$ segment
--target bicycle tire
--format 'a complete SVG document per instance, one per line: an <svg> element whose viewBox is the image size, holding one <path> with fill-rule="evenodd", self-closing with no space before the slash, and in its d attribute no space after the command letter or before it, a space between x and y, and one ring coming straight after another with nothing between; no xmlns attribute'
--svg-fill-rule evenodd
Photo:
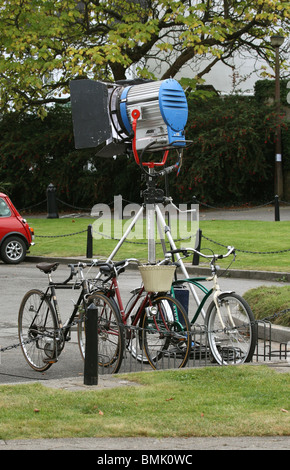
<svg viewBox="0 0 290 470"><path fill-rule="evenodd" d="M208 342L214 361L221 365L229 365L240 364L251 361L255 348L257 340L257 332L256 332L254 316L247 302L240 296L234 293L224 293L218 297L220 312L224 325L221 323L215 303L212 301L208 308L206 315L205 322L207 329ZM234 323L232 323L231 318L233 319Z"/></svg>
<svg viewBox="0 0 290 470"><path fill-rule="evenodd" d="M138 330L138 326L132 326L135 318L140 308L146 294L144 290L140 296L139 289L132 294L125 308L125 316L130 312L128 328L129 335L128 333L126 340L126 349L129 351L133 358L140 362L146 364L150 364L144 352L144 348L142 346L142 341L140 342Z"/></svg>
<svg viewBox="0 0 290 470"><path fill-rule="evenodd" d="M50 368L52 363L56 362L57 357L63 347L63 341L59 339L57 318L55 312L49 299L45 297L43 292L34 288L26 293L21 303L18 316L18 333L22 351L27 362L36 371L42 372Z"/></svg>
<svg viewBox="0 0 290 470"><path fill-rule="evenodd" d="M87 306L93 303L97 307L98 323L98 362L99 368L103 368L110 369L110 373L117 373L121 366L124 353L124 338L123 327L120 313L113 302L104 293L96 292L89 296L88 299ZM85 308L80 313L78 325L78 343L82 357L85 359Z"/></svg>
<svg viewBox="0 0 290 470"><path fill-rule="evenodd" d="M185 366L189 358L191 350L191 342L190 323L186 313L180 302L171 296L166 294L158 295L149 301L141 314L140 323L141 328L139 334L139 339L149 363L153 369L174 368L181 368Z"/></svg>

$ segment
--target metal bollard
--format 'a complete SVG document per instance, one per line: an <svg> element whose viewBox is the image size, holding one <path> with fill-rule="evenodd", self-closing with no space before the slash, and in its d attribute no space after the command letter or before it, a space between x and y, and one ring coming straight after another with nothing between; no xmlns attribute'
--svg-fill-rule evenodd
<svg viewBox="0 0 290 470"><path fill-rule="evenodd" d="M47 218L57 218L59 217L57 208L56 195L56 190L55 186L51 183L50 183L47 188L47 211L48 213Z"/></svg>
<svg viewBox="0 0 290 470"><path fill-rule="evenodd" d="M97 307L92 303L87 310L87 314L85 323L86 339L85 349L84 378L84 385L98 385L98 316Z"/></svg>
<svg viewBox="0 0 290 470"><path fill-rule="evenodd" d="M87 244L86 257L88 258L92 258L93 256L93 245L92 228L92 224L88 225L87 234Z"/></svg>
<svg viewBox="0 0 290 470"><path fill-rule="evenodd" d="M275 221L280 221L280 212L279 201L279 197L277 194L275 197Z"/></svg>
<svg viewBox="0 0 290 470"><path fill-rule="evenodd" d="M198 229L196 233L196 238L195 249L199 251L200 251L201 246L202 230L200 229ZM199 265L199 255L196 253L194 253L192 263L192 265Z"/></svg>

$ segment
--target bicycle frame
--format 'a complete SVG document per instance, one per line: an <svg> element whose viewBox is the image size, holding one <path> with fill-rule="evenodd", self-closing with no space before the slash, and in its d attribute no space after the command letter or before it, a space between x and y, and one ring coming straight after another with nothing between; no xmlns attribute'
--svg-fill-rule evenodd
<svg viewBox="0 0 290 470"><path fill-rule="evenodd" d="M214 290L214 288L208 289L202 284L201 285L201 281L205 281L209 280L205 277L199 277L197 278L190 278L177 280L173 281L171 291L172 296L175 297L174 291L174 287L176 287L185 283L191 284L192 285L197 288L204 293L204 295L191 321L191 324L194 324L197 319L202 311L203 308L206 301L210 296Z"/></svg>
<svg viewBox="0 0 290 470"><path fill-rule="evenodd" d="M89 292L88 287L88 282L82 276L82 280L80 284L68 284L67 280L62 283L57 283L52 280L51 273L48 272L49 284L44 294L44 298L48 298L53 303L53 307L55 311L57 317L58 325L59 329L64 329L64 340L66 340L73 321L77 314L82 301ZM56 294L56 290L61 289L73 289L71 288L77 289L81 288L81 292L70 316L67 321L63 325L62 321Z"/></svg>
<svg viewBox="0 0 290 470"><path fill-rule="evenodd" d="M205 303L208 298L213 294L213 298L222 327L225 328L225 326L220 313L220 309L218 300L221 294L223 294L218 283L218 280L215 263L215 257L213 257L211 262L211 266L212 276L208 277L186 278L187 279L174 280L172 284L171 293L174 297L174 287L182 284L187 283L194 286L204 293L202 300L199 304L197 309L191 321L191 324L194 324L202 310ZM211 279L213 282L213 288L208 289L200 282L205 281L210 281ZM228 255L218 255L218 257L226 257L234 250L233 247L229 247ZM228 310L228 314L233 327L235 326L234 322L231 315L229 308ZM209 257L204 255L196 250L188 249L191 251L193 251L204 257Z"/></svg>
<svg viewBox="0 0 290 470"><path fill-rule="evenodd" d="M145 291L145 295L139 308L137 313L134 318L130 326L136 327L140 319L141 315L144 310L146 305L149 303L149 305L152 304L151 297L152 293L146 292L143 286L134 291L137 294L133 304L132 304L130 308L126 313L123 303L120 292L117 277L117 273L112 279L110 287L108 288L109 292L109 297L111 292L113 292L116 294L117 302L115 301L119 309L121 316L123 324L126 325L127 321L131 314L134 308L142 296ZM176 320L179 324L178 312L174 311L173 313L175 322ZM158 331L159 328L154 315L153 316L155 325ZM163 313L160 310L159 314L163 317Z"/></svg>
<svg viewBox="0 0 290 470"><path fill-rule="evenodd" d="M141 287L135 300L129 311L125 312L125 310L121 296L118 283L117 277L113 277L110 288L109 287L109 292L115 292L117 298L117 302L116 302L120 312L123 324L126 325L127 321L130 316L132 311L144 292L144 287ZM137 313L130 326L137 326L140 319L142 313L148 301L150 302L150 293L146 293L139 308ZM157 323L156 326L158 328Z"/></svg>
<svg viewBox="0 0 290 470"><path fill-rule="evenodd" d="M125 310L121 296L117 279L117 277L113 277L111 284L109 288L109 292L115 292L117 300L117 302L116 302L120 312L123 324L126 324L129 317L138 300L140 299L144 291L144 288L140 288L140 291L132 307L129 311L130 312L125 313ZM147 293L142 303L141 307L138 312L132 324L132 326L136 326L139 320L142 311L149 297L149 293Z"/></svg>

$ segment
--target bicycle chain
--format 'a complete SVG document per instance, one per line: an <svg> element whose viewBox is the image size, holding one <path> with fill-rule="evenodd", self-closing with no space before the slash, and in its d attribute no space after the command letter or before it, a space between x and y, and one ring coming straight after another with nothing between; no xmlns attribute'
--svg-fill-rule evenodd
<svg viewBox="0 0 290 470"><path fill-rule="evenodd" d="M0 348L0 353L9 350L16 349L16 348L21 346L22 345L28 344L35 341L39 339L39 335L38 337L32 338L6 347ZM85 320L85 317L81 318L83 319L76 320L69 324L57 329L57 333L58 332L62 333L64 330L69 329L79 323L80 323ZM53 334L51 333L46 333L44 336L50 337L49 336L53 337Z"/></svg>

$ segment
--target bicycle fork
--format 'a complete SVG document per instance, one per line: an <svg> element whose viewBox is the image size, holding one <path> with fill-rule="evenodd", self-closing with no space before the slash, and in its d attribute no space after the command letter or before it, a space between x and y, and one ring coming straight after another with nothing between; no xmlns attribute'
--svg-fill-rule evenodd
<svg viewBox="0 0 290 470"><path fill-rule="evenodd" d="M222 292L217 281L217 277L215 274L213 277L213 284L214 282L213 291L214 291L213 298L217 311L220 322L223 330L225 331L226 327L221 315L220 306L219 296L223 293ZM235 328L235 324L231 313L230 307L228 303L226 303L227 314L229 319L229 321L232 327Z"/></svg>

